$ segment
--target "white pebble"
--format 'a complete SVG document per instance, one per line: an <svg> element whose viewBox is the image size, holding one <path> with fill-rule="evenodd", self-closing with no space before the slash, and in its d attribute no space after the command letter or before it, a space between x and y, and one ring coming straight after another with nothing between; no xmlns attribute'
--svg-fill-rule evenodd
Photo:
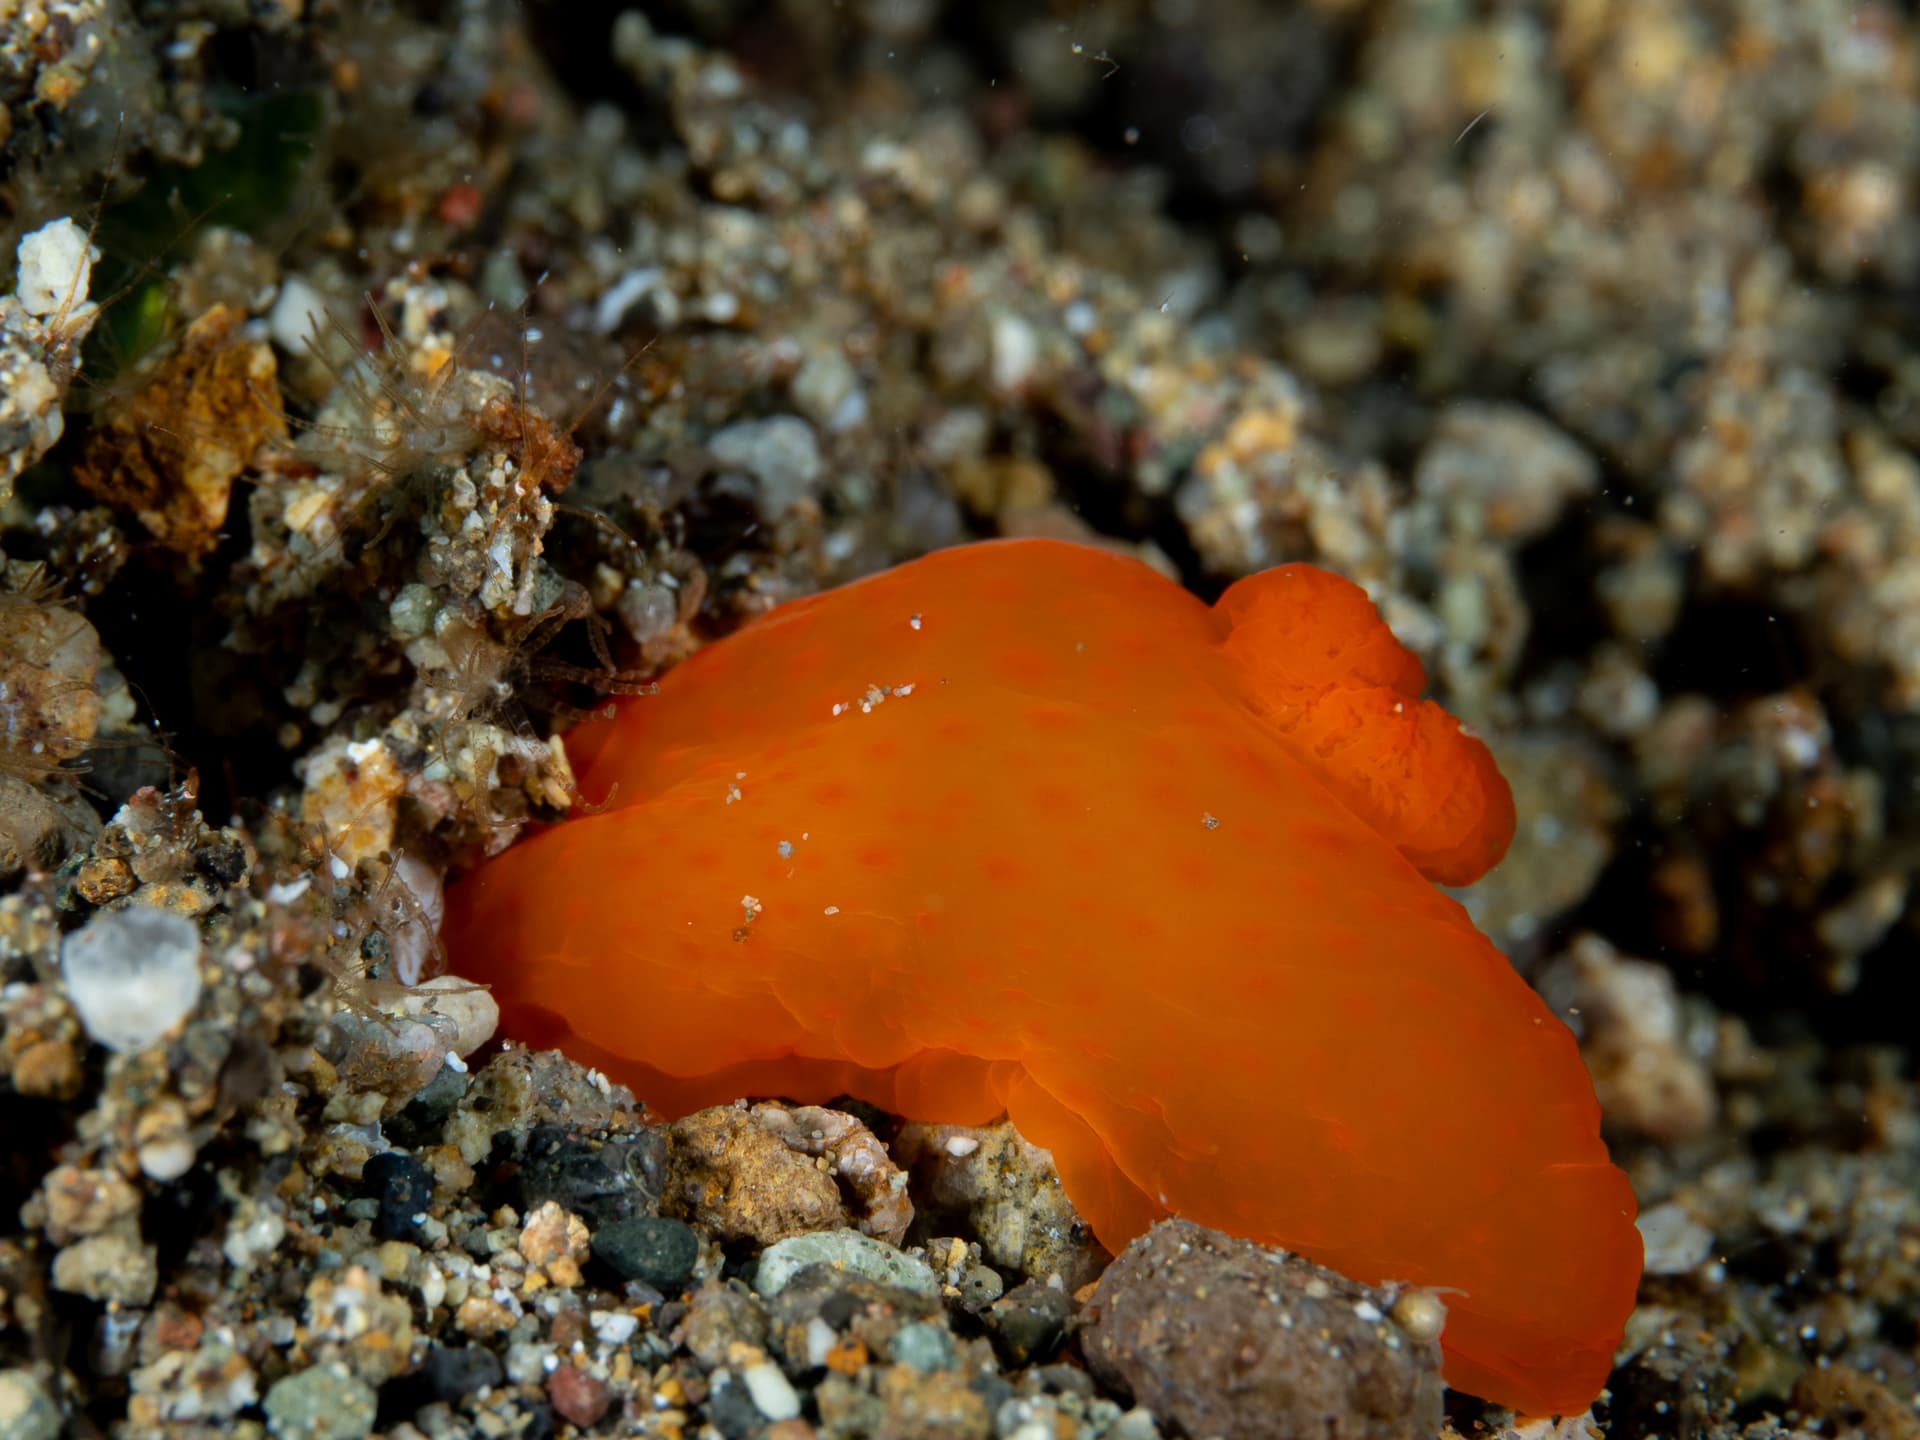
<svg viewBox="0 0 1920 1440"><path fill-rule="evenodd" d="M618 1311L592 1310L589 1317L596 1337L603 1345L614 1346L624 1345L636 1333L639 1322L635 1315Z"/></svg>
<svg viewBox="0 0 1920 1440"><path fill-rule="evenodd" d="M1031 376L1039 357L1039 344L1032 326L1018 316L1002 313L994 317L990 328L991 372L994 388L1002 392L1010 392L1023 386Z"/></svg>
<svg viewBox="0 0 1920 1440"><path fill-rule="evenodd" d="M1704 1263L1712 1254L1713 1234L1700 1224L1679 1204L1668 1202L1642 1212L1636 1222L1643 1239L1646 1273L1656 1275L1675 1275L1688 1273Z"/></svg>
<svg viewBox="0 0 1920 1440"><path fill-rule="evenodd" d="M665 273L657 267L644 267L627 273L606 289L595 306L594 326L601 334L609 334L618 328L632 308L662 285ZM662 299L671 300L671 291L662 290ZM664 324L672 323L663 319Z"/></svg>
<svg viewBox="0 0 1920 1440"><path fill-rule="evenodd" d="M763 1360L745 1367L739 1375L756 1409L768 1419L775 1421L795 1418L800 1414L801 1403L798 1395L779 1367L770 1361Z"/></svg>
<svg viewBox="0 0 1920 1440"><path fill-rule="evenodd" d="M451 1033L449 1048L461 1057L469 1056L490 1040L498 1027L500 1015L498 1004L486 990L451 974L426 981L399 998L393 1008L403 1015L413 1017L437 1017ZM434 1026L436 1035L443 1033L441 1026Z"/></svg>
<svg viewBox="0 0 1920 1440"><path fill-rule="evenodd" d="M294 355L306 354L308 345L327 333L328 316L322 296L313 286L297 277L290 277L283 281L267 317L269 336L283 352Z"/></svg>
<svg viewBox="0 0 1920 1440"><path fill-rule="evenodd" d="M139 1146L136 1153L142 1172L157 1182L168 1183L183 1176L193 1165L197 1152L191 1140L186 1135L173 1135Z"/></svg>
<svg viewBox="0 0 1920 1440"><path fill-rule="evenodd" d="M395 864L396 877L410 894L413 902L389 936L395 978L408 985L418 985L429 961L434 957L436 936L444 915L443 877L439 871L411 854L402 853Z"/></svg>
<svg viewBox="0 0 1920 1440"><path fill-rule="evenodd" d="M62 942L61 961L69 999L89 1037L115 1051L136 1052L158 1041L191 1013L200 995L201 937L193 920L143 905L121 910L100 912Z"/></svg>
<svg viewBox="0 0 1920 1440"><path fill-rule="evenodd" d="M16 249L17 267L16 295L22 307L32 316L50 316L69 303L78 307L87 297L92 263L99 258L100 250L89 245L86 231L69 218L60 218L45 225L21 238Z"/></svg>

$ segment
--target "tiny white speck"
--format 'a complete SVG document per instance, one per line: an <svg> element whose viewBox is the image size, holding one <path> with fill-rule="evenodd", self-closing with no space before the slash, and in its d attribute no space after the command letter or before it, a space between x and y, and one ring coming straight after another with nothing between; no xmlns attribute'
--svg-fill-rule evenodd
<svg viewBox="0 0 1920 1440"><path fill-rule="evenodd" d="M1210 813L1203 813L1202 819L1202 823L1205 828L1209 830L1218 829L1220 822L1217 817Z"/></svg>
<svg viewBox="0 0 1920 1440"><path fill-rule="evenodd" d="M794 847L791 841L783 840L777 844L777 852L781 859L790 859L794 852Z"/></svg>
<svg viewBox="0 0 1920 1440"><path fill-rule="evenodd" d="M910 695L915 687L913 683L909 683L895 688L894 695L903 697Z"/></svg>
<svg viewBox="0 0 1920 1440"><path fill-rule="evenodd" d="M830 905L825 908L823 913L827 916L837 915L839 912L839 907L834 905Z"/></svg>
<svg viewBox="0 0 1920 1440"><path fill-rule="evenodd" d="M909 624L911 628L916 631L922 629L922 616L919 614L914 614L909 617Z"/></svg>
<svg viewBox="0 0 1920 1440"><path fill-rule="evenodd" d="M743 798L741 790L737 783L730 783L725 799L725 804L729 805Z"/></svg>
<svg viewBox="0 0 1920 1440"><path fill-rule="evenodd" d="M1396 702L1393 708L1395 714L1403 713L1404 709L1404 705L1403 702Z"/></svg>
<svg viewBox="0 0 1920 1440"><path fill-rule="evenodd" d="M762 902L757 898L749 894L743 896L740 902L744 912L746 920L750 922L760 914L763 908Z"/></svg>
<svg viewBox="0 0 1920 1440"><path fill-rule="evenodd" d="M469 1068L462 1058L455 1051L448 1051L445 1057L446 1067L458 1073L466 1073Z"/></svg>

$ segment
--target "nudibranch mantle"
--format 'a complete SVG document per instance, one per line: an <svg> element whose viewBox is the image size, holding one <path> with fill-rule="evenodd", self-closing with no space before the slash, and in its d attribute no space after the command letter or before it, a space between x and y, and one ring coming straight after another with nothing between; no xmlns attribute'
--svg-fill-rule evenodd
<svg viewBox="0 0 1920 1440"><path fill-rule="evenodd" d="M493 986L510 1035L598 1066L668 1115L748 1095L856 1096L920 1120L981 1124L1005 1109L1025 1136L1052 1151L1070 1198L1114 1250L1168 1212L1304 1254L1361 1280L1442 1287L1448 1383L1531 1413L1580 1411L1603 1387L1642 1268L1633 1194L1600 1140L1598 1106L1572 1036L1435 883L1464 884L1500 858L1514 828L1511 797L1485 748L1421 694L1423 671L1350 582L1302 565L1239 580L1211 607L1136 560L1093 548L1030 539L960 546L775 610L671 670L655 695L621 703L568 736L583 792L611 805L518 843L451 890L444 939L456 970Z"/></svg>

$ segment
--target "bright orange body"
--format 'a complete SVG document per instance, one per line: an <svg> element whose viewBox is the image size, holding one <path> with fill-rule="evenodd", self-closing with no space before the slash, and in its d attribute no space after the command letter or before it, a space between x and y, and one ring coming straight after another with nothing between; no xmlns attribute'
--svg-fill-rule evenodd
<svg viewBox="0 0 1920 1440"><path fill-rule="evenodd" d="M1357 1278L1448 1287L1447 1378L1456 1387L1533 1412L1581 1410L1603 1385L1642 1267L1632 1192L1599 1138L1597 1104L1571 1035L1432 881L1465 882L1499 858L1513 830L1512 802L1485 749L1419 694L1422 673L1350 583L1301 565L1242 580L1211 608L1132 559L1051 541L962 546L778 610L671 671L659 689L569 737L584 792L612 805L519 844L453 889L444 939L458 973L493 984L510 1034L600 1066L667 1114L757 1093L815 1101L848 1092L918 1119L979 1123L1006 1109L1023 1134L1053 1151L1069 1195L1103 1241L1116 1249L1166 1211L1303 1253Z"/></svg>

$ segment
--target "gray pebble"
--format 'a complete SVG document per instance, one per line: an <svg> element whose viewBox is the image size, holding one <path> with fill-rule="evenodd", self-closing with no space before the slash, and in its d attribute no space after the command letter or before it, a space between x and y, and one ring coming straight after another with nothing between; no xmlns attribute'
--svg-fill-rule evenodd
<svg viewBox="0 0 1920 1440"><path fill-rule="evenodd" d="M779 415L733 424L712 435L706 447L717 460L751 474L759 484L763 511L769 517L778 516L806 495L824 469L813 428L797 416Z"/></svg>
<svg viewBox="0 0 1920 1440"><path fill-rule="evenodd" d="M956 1360L956 1350L953 1335L942 1325L931 1322L917 1322L902 1326L895 1333L889 1345L890 1357L897 1363L904 1364L924 1374L953 1368Z"/></svg>
<svg viewBox="0 0 1920 1440"><path fill-rule="evenodd" d="M363 1440L372 1432L377 1412L375 1392L339 1364L323 1364L283 1377L268 1390L264 1403L270 1431L281 1440Z"/></svg>
<svg viewBox="0 0 1920 1440"><path fill-rule="evenodd" d="M810 420L830 432L838 432L856 427L867 419L868 406L855 369L842 352L834 348L814 354L801 367L794 377L791 388L795 403Z"/></svg>
<svg viewBox="0 0 1920 1440"><path fill-rule="evenodd" d="M813 1265L827 1264L881 1283L924 1294L939 1294L939 1284L932 1271L921 1261L855 1231L843 1229L793 1236L778 1242L763 1252L754 1276L754 1287L763 1297L778 1294L801 1271Z"/></svg>

